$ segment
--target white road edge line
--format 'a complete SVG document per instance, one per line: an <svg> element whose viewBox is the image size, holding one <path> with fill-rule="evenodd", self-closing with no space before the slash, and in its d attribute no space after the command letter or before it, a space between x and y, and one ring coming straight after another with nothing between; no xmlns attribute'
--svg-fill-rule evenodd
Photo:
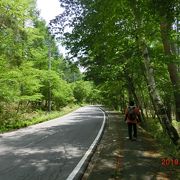
<svg viewBox="0 0 180 180"><path fill-rule="evenodd" d="M81 168L89 155L92 151L99 139L101 135L105 125L105 121L106 117L104 112L99 108L103 113L104 115L104 119L100 129L98 133L98 134L93 142L89 148L86 152L85 154L74 169L73 170L69 176L68 176L66 180L73 180L74 178Z"/></svg>

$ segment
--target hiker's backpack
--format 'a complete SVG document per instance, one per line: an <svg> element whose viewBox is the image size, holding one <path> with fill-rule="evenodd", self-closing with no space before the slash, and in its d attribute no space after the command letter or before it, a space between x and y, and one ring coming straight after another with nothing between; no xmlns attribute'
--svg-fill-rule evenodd
<svg viewBox="0 0 180 180"><path fill-rule="evenodd" d="M132 121L136 120L137 119L137 115L135 111L135 106L131 107L130 105L128 108L128 113L127 111L128 118Z"/></svg>

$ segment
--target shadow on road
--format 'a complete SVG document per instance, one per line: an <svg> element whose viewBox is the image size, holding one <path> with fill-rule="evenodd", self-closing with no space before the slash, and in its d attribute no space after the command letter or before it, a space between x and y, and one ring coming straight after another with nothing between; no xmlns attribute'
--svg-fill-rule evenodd
<svg viewBox="0 0 180 180"><path fill-rule="evenodd" d="M165 166L167 167L162 166L162 159L164 158L159 152L159 147L156 141L150 136L140 128L138 128L138 141L132 141L128 140L127 125L123 120L123 116L118 113L111 111L108 112L109 119L107 123L107 127L104 133L103 137L91 162L82 180L116 180L114 179L123 180L166 180L170 179L174 180L177 179L176 174L179 167Z"/></svg>
<svg viewBox="0 0 180 180"><path fill-rule="evenodd" d="M21 129L17 131L2 134L0 140L0 179L5 180L32 180L50 180L65 179L69 174L66 169L71 172L78 163L89 147L94 140L98 133L102 123L102 112L96 109L91 112L88 108L85 112L79 111L72 113L70 117L59 118L42 123L26 128Z"/></svg>

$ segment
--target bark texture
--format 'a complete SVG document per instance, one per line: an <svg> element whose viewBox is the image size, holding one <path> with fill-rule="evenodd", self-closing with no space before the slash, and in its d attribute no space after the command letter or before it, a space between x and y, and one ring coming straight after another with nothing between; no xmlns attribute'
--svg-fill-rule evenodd
<svg viewBox="0 0 180 180"><path fill-rule="evenodd" d="M173 143L179 147L180 147L180 139L177 131L171 123L170 119L168 117L165 106L163 104L158 91L156 87L156 85L154 77L153 68L152 68L150 63L150 59L147 46L144 43L142 49L144 60L145 68L147 80L148 88L153 104L155 110L158 118L164 130L169 136Z"/></svg>
<svg viewBox="0 0 180 180"><path fill-rule="evenodd" d="M174 63L168 63L168 70L171 81L173 88L174 97L175 101L176 113L176 120L179 121L180 121L180 77L178 75L178 66ZM171 27L168 23L164 22L161 22L160 26L162 39L164 50L165 55L170 58L172 58L173 52L175 53L174 46L171 42L170 44L169 35L169 34Z"/></svg>

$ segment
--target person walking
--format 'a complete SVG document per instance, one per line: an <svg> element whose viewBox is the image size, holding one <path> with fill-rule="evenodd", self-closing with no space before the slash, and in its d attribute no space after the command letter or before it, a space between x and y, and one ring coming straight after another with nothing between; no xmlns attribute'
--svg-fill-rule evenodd
<svg viewBox="0 0 180 180"><path fill-rule="evenodd" d="M141 119L140 112L139 108L135 106L134 101L130 101L129 104L130 105L126 108L125 113L125 119L124 119L127 124L128 128L128 133L130 141L131 140L137 140L137 123L141 122Z"/></svg>

